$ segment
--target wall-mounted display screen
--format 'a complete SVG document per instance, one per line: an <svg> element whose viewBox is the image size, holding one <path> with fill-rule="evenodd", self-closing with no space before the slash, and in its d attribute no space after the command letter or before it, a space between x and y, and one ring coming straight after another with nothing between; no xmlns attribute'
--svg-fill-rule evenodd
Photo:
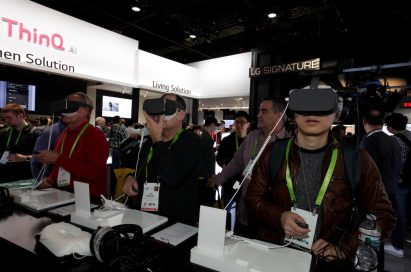
<svg viewBox="0 0 411 272"><path fill-rule="evenodd" d="M103 95L102 98L102 116L107 117L113 117L118 115L122 118L131 118L132 108L132 101L131 99L121 98L111 96L107 96Z"/></svg>
<svg viewBox="0 0 411 272"><path fill-rule="evenodd" d="M35 111L35 98L36 86L32 85L25 84L15 83L4 81L0 81L0 108L3 108L6 104L15 103L23 106L26 110L31 111Z"/></svg>

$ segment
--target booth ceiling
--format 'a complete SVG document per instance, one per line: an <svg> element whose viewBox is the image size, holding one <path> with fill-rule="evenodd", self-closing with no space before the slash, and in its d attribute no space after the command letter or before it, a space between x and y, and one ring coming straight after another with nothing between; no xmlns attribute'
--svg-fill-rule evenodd
<svg viewBox="0 0 411 272"><path fill-rule="evenodd" d="M351 57L367 55L371 58L370 51L379 50L379 55L387 54L400 56L409 55L405 40L410 28L410 2L406 0L375 1L371 0L265 0L256 1L250 0L125 0L115 1L87 0L68 0L64 1L48 0L33 0L38 3L72 16L140 41L140 49L182 63L187 63L245 52L255 48L261 48L290 54L296 52L301 55L307 54L324 56ZM271 19L266 16L271 12L277 13L277 17ZM140 8L139 12L131 11L132 5ZM196 38L189 38L189 34L195 34Z"/></svg>

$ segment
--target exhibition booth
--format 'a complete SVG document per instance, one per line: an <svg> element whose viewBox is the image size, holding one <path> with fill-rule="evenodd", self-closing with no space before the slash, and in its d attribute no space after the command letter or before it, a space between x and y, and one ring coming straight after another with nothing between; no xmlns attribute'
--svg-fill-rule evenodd
<svg viewBox="0 0 411 272"><path fill-rule="evenodd" d="M86 93L92 98L95 108L91 117L91 124L99 116L111 118L117 115L143 123L142 105L146 99L158 97L165 93L174 93L184 97L187 107L185 123L202 125L205 111L198 100L205 99L222 99L226 97L250 97L249 103L238 108L247 107L255 125L261 98L287 98L290 89L308 85L313 77L332 76L338 80L337 73L354 65L335 59L321 59L315 56L290 55L286 57L278 53L260 50L187 64L175 62L141 50L137 41L58 12L27 0L0 0L0 108L9 102L25 105L30 115L50 115L49 106L52 101L61 99L73 92L80 91ZM162 216L158 217L120 205L114 201L103 198L105 209L96 209L91 212L89 192L76 182L75 194L70 194L69 204L75 202L74 211L55 210L53 205L38 209L39 205L48 200L32 192L30 196L24 194L12 193L20 207L0 221L0 253L5 248L15 255L24 255L35 268L41 268L41 263L47 261L50 265L45 268L67 271L120 271L102 264L113 254L122 255L121 246L130 242L141 243L125 255L136 261L148 271L208 271L205 267L220 271L270 271L274 262L280 271L309 271L311 262L310 246L306 251L288 247L291 243L284 245L276 245L238 236L226 231L226 210L201 206L199 225L194 227L174 222ZM63 222L71 222L87 231L87 239L79 239L79 243L58 256L54 247L40 241L44 228ZM63 244L84 234L64 225L57 226L64 226L56 231L66 239ZM219 121L223 120L225 112L219 110L220 103L212 111ZM79 252L78 248L90 250L80 259L74 254ZM350 89L345 78L338 82L342 88ZM25 264L17 264L11 260L10 264L22 269ZM159 195L159 188L153 183L152 191ZM124 260L124 264L115 264L123 270L129 260ZM37 200L27 207L28 198ZM245 174L249 175L258 157ZM349 101L354 97L347 94L344 98ZM153 151L152 147L147 157L149 162ZM406 79L397 84L407 85ZM171 144L178 140L178 135Z"/></svg>
<svg viewBox="0 0 411 272"><path fill-rule="evenodd" d="M43 87L44 83L33 84L39 80L28 80L24 72L19 80L16 76L1 77L3 94L0 102L11 101L6 95L7 91L8 81L12 84L19 84L20 92L26 96L29 114L46 114L42 101L50 102L54 99L59 99L74 91L83 91L90 95L96 104L96 110L92 116L92 120L98 115L110 117L117 111L107 111L110 102L116 106L113 110L118 110L122 118L137 118L141 122L141 110L145 92L150 91L161 93L174 92L188 99L188 114L192 115L192 99L219 97L248 96L250 80L248 76L248 70L251 60L251 53L247 53L185 65L139 50L137 41L77 19L32 2L23 0L11 1L2 0L0 35L2 40L0 51L0 62L4 64L3 69L7 75L7 67L14 67L29 71L37 71L36 74L47 74L49 79L55 75L77 81L78 88L67 90L60 90L51 86Z"/></svg>

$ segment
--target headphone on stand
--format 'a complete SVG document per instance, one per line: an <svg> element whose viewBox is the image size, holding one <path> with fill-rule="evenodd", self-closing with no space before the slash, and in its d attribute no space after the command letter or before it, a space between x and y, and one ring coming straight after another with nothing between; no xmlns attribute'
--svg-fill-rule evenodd
<svg viewBox="0 0 411 272"><path fill-rule="evenodd" d="M90 241L90 251L95 256L98 261L108 264L109 271L114 272L129 272L160 271L162 264L158 262L159 256L156 251L150 240L143 236L142 228L138 225L130 224L124 224L112 227L102 227L96 230L92 235Z"/></svg>
<svg viewBox="0 0 411 272"><path fill-rule="evenodd" d="M4 187L0 186L0 218L5 217L13 213L13 208L14 198L10 196L9 191L6 187Z"/></svg>

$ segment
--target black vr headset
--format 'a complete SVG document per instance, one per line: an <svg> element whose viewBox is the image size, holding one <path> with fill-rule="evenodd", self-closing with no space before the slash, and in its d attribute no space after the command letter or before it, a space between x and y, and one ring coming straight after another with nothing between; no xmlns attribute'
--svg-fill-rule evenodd
<svg viewBox="0 0 411 272"><path fill-rule="evenodd" d="M61 114L64 113L73 113L77 111L80 107L89 107L88 105L83 102L79 101L70 101L66 99L61 99L63 100L52 101L50 107L50 111L53 113Z"/></svg>
<svg viewBox="0 0 411 272"><path fill-rule="evenodd" d="M149 99L144 101L143 105L143 109L147 114L152 115L164 115L169 116L175 114L177 111L177 109L183 109L182 105L177 101L167 99L163 98L157 98L155 99Z"/></svg>
<svg viewBox="0 0 411 272"><path fill-rule="evenodd" d="M338 96L333 89L329 88L313 88L311 89L296 89L291 91L289 97L289 109L295 113L303 115L328 115L333 113L338 110Z"/></svg>

